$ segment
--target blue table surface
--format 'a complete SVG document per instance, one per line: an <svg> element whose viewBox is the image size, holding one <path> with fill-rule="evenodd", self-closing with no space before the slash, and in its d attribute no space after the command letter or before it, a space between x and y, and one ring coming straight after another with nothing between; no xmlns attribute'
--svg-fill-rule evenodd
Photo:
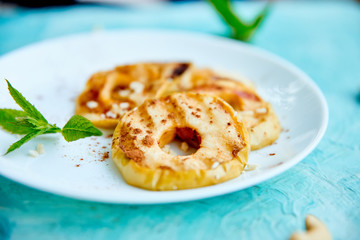
<svg viewBox="0 0 360 240"><path fill-rule="evenodd" d="M312 77L324 93L329 106L329 124L326 134L316 149L301 162L291 169L272 179L245 190L214 198L184 203L146 206L102 204L75 200L38 191L0 177L0 239L189 239L288 239L292 232L304 229L304 219L307 214L314 214L326 224L335 239L360 239L360 5L350 1L310 2L278 2L273 4L268 18L251 43L270 51L292 62ZM97 29L147 28L178 29L226 36L228 29L205 2L172 5L166 4L140 8L125 8L104 6L86 5L56 8L34 9L8 8L0 9L0 55L29 44L46 39ZM258 10L261 3L237 3L238 11L249 17Z"/></svg>

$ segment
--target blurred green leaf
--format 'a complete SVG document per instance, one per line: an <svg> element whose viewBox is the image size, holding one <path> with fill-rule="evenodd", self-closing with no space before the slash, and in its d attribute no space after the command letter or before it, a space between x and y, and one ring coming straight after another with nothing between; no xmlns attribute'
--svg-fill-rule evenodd
<svg viewBox="0 0 360 240"><path fill-rule="evenodd" d="M257 29L264 20L269 10L269 4L266 5L264 9L260 12L252 22L248 23L244 22L235 12L232 5L230 0L208 0L217 11L232 30L233 35L232 37L239 40L245 41L249 41Z"/></svg>

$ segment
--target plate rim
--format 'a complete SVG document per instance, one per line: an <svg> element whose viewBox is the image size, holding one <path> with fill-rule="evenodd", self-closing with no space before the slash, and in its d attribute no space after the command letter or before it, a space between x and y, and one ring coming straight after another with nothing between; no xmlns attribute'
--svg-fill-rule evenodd
<svg viewBox="0 0 360 240"><path fill-rule="evenodd" d="M0 175L10 180L31 188L45 192L66 197L85 201L118 204L129 204L146 205L185 202L215 197L239 191L271 179L288 170L304 159L316 148L326 131L329 119L329 111L325 96L317 85L307 74L290 62L268 51L256 46L250 44L227 38L206 33L195 32L179 30L157 29L150 29L134 29L108 30L94 33L92 32L72 34L60 37L46 39L27 45L6 53L0 56L0 62L6 58L17 53L30 48L35 48L44 44L76 38L84 38L102 35L145 34L151 34L156 35L160 34L171 35L177 34L183 37L196 38L202 40L220 42L223 44L238 45L267 60L276 63L299 77L300 81L305 83L315 92L321 107L321 123L316 135L312 141L299 153L292 157L291 161L287 161L275 168L270 169L258 176L255 176L247 180L247 183L237 187L236 184L226 188L215 191L206 191L199 194L192 194L184 196L181 194L175 194L175 197L170 195L164 198L160 197L157 199L138 199L129 201L127 198L123 199L104 198L97 196L89 196L83 193L77 194L75 190L71 192L52 188L46 185L39 185L35 182L29 182L0 169ZM183 191L196 191L197 188L193 189L170 191L180 193Z"/></svg>

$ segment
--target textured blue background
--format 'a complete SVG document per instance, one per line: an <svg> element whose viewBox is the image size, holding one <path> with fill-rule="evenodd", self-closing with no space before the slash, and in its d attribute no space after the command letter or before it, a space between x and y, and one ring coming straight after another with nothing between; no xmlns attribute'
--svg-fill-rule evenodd
<svg viewBox="0 0 360 240"><path fill-rule="evenodd" d="M73 200L37 191L0 177L0 239L184 239L288 239L293 231L304 229L304 217L310 213L315 215L327 225L335 239L360 239L360 4L344 1L310 3L312 2L275 3L267 20L251 43L283 57L299 67L312 77L324 93L329 104L330 118L328 129L319 146L304 160L288 171L266 182L242 191L215 198L185 203L149 206L110 205ZM0 9L0 55L25 45L45 39L81 32L89 32L95 29L152 28L178 29L211 33L218 35L226 35L228 30L205 2L192 4L162 5L139 9L91 6L81 6L34 10L20 9ZM237 9L250 17L261 5L250 3L238 3Z"/></svg>

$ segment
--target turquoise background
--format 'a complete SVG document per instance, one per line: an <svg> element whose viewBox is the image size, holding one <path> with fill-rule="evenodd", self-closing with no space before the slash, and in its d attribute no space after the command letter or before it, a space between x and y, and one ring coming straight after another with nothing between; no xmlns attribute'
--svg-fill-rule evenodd
<svg viewBox="0 0 360 240"><path fill-rule="evenodd" d="M335 239L360 239L360 5L351 1L310 2L279 2L274 4L267 19L251 43L270 51L290 61L309 74L322 90L327 100L330 112L327 132L317 148L300 163L288 171L272 179L245 190L214 198L184 203L146 206L115 205L85 202L37 191L0 177L0 239L199 239L288 239L292 232L304 229L304 217L311 212L327 225ZM37 41L77 33L102 29L147 28L178 29L222 35L226 35L229 31L205 2L170 5L160 5L144 8L124 8L88 5L30 10L18 8L0 9L0 55ZM246 16L250 16L258 10L261 4L253 3L238 3L236 8Z"/></svg>

